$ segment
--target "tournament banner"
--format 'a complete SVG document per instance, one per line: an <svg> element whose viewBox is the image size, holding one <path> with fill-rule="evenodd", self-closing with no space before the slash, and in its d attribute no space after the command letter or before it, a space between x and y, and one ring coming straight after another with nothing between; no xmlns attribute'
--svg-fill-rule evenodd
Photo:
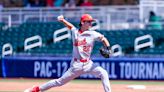
<svg viewBox="0 0 164 92"><path fill-rule="evenodd" d="M101 58L94 58L92 59L95 64L99 65L104 68L108 72L110 79L132 80L164 80L164 59L162 58L111 58L107 59ZM2 59L2 71L3 77L15 77L42 78L58 78L62 76L67 70L70 66L70 64L71 58L65 58L45 57L7 57ZM84 79L96 79L96 77L92 75L88 74L84 74L77 78Z"/></svg>

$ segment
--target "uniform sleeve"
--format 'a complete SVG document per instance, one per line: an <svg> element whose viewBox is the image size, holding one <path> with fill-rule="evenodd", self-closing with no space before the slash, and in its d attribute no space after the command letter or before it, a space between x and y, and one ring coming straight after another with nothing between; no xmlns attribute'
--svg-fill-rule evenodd
<svg viewBox="0 0 164 92"><path fill-rule="evenodd" d="M72 34L72 38L75 39L77 39L77 35L78 29L76 27L72 27L71 30Z"/></svg>
<svg viewBox="0 0 164 92"><path fill-rule="evenodd" d="M72 27L71 30L73 32L77 31L77 28L76 27Z"/></svg>
<svg viewBox="0 0 164 92"><path fill-rule="evenodd" d="M94 40L99 41L101 41L104 36L105 35L103 35L100 33L95 31L93 32L94 38Z"/></svg>

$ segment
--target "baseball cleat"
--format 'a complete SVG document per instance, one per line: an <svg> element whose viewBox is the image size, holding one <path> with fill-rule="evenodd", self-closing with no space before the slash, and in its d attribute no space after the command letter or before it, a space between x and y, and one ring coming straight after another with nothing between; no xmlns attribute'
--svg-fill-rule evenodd
<svg viewBox="0 0 164 92"><path fill-rule="evenodd" d="M24 92L40 92L40 90L38 86L34 86L34 87L26 89Z"/></svg>

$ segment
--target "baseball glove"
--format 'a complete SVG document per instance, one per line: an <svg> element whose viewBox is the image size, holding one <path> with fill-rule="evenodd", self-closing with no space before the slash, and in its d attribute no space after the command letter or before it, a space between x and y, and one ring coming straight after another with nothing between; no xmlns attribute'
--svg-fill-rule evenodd
<svg viewBox="0 0 164 92"><path fill-rule="evenodd" d="M106 58L109 58L111 54L111 48L109 47L101 47L100 50L99 50L101 55Z"/></svg>

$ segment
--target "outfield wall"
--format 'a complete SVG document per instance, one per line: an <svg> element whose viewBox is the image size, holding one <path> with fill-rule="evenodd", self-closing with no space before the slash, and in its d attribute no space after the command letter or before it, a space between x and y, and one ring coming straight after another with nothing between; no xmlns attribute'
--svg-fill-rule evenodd
<svg viewBox="0 0 164 92"><path fill-rule="evenodd" d="M101 66L107 70L110 77L110 79L133 80L164 80L164 59L162 58L112 58L108 59L96 58L91 59L97 64ZM59 77L69 68L70 64L71 58L67 58L63 59L64 58L46 57L7 57L2 59L2 71L3 77L20 77L39 78L57 78ZM90 75L86 74L81 76L78 78L85 79L94 79L97 77Z"/></svg>

